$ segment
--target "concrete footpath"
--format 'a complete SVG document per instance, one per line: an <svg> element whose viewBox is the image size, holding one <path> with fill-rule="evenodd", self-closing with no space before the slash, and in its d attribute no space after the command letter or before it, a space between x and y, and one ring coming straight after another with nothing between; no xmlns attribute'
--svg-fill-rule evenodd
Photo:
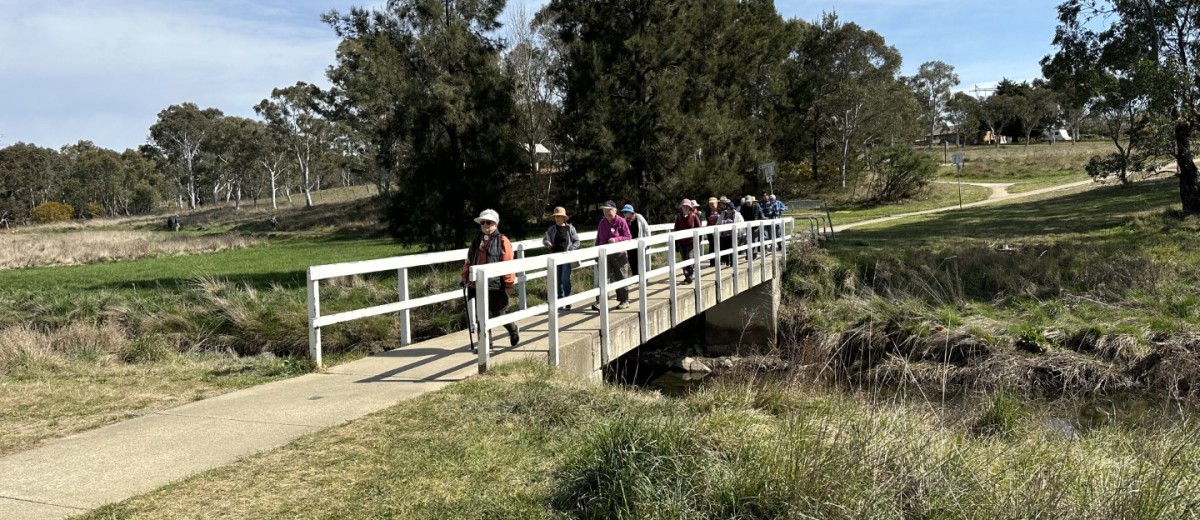
<svg viewBox="0 0 1200 520"><path fill-rule="evenodd" d="M241 390L48 442L40 447L0 458L0 519L42 520L62 518L141 494L201 472L226 465L248 456L281 446L301 436L350 421L477 374L477 357L470 352L468 335L465 331L329 368L325 371ZM545 336L526 338L518 348L509 348L507 336L500 333L493 354L522 352L545 359ZM526 357L509 355L505 361Z"/></svg>
<svg viewBox="0 0 1200 520"><path fill-rule="evenodd" d="M837 233L848 229L915 216L952 211L990 204L1052 192L1091 185L1101 186L1091 179L1018 193L1009 193L1006 189L1014 183L987 183L965 182L961 184L988 187L991 191L988 198L981 201L963 204L961 207L957 205L893 215L840 225L833 226L833 231Z"/></svg>

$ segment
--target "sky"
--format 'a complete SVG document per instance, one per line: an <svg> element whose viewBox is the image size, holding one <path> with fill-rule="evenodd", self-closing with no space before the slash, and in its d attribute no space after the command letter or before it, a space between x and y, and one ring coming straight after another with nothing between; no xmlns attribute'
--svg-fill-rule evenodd
<svg viewBox="0 0 1200 520"><path fill-rule="evenodd" d="M170 105L191 102L232 115L256 118L252 108L274 89L302 81L328 87L324 72L333 63L337 40L331 28L319 19L322 13L381 2L341 0L0 0L0 148L21 141L55 149L84 140L118 151L143 145L158 113ZM836 12L840 19L879 33L904 56L903 74L912 75L923 61L940 60L955 67L962 90L991 86L1003 78L1022 81L1040 77L1039 60L1050 52L1055 23L1055 0L836 0L776 0L776 8L784 17L815 21L826 12ZM545 4L545 0L526 0L523 4L510 2L509 11L521 4L530 14Z"/></svg>

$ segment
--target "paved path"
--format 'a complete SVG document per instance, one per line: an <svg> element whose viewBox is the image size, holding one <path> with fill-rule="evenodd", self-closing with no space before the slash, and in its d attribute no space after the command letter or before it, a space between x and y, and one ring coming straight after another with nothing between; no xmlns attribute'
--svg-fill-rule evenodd
<svg viewBox="0 0 1200 520"><path fill-rule="evenodd" d="M987 199L961 205L962 209L989 204L1046 193L1090 185L1098 185L1091 179L1018 193L1010 193L1006 190L1014 183L991 183L963 182L966 184L991 188L991 192ZM951 211L961 209L958 205L899 214L834 226L834 233L857 227L909 217Z"/></svg>

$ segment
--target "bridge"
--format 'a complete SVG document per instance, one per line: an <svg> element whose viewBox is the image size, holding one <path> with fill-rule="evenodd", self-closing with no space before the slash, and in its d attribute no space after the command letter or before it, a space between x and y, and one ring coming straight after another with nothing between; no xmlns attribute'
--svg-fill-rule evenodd
<svg viewBox="0 0 1200 520"><path fill-rule="evenodd" d="M709 345L734 346L740 343L766 344L776 334L779 295L778 280L795 234L796 218L784 218L714 226L671 232L671 224L651 226L651 235L637 240L590 247L563 253L546 254L540 239L514 242L514 260L471 267L469 277L480 288L489 280L515 274L516 307L502 314L488 317L486 291L482 291L468 312L468 320L479 333L477 340L459 333L420 342L430 354L450 348L469 352L472 341L483 347L491 344L492 329L515 323L521 332L521 342L510 347L506 339L489 348L479 348L475 359L480 373L497 363L537 357L581 377L597 378L605 365L692 317L703 315ZM414 296L413 273L436 273L438 266L458 271L468 254L464 249L399 257L310 267L307 276L310 354L319 367L322 363L322 329L348 321L386 314L399 314L401 348L413 345L413 310L465 298L461 289ZM322 315L321 287L338 278L396 273L397 300L389 303ZM557 265L572 264L591 271L594 287L565 297L557 298ZM609 255L624 253L641 259L640 265L650 267L643 273L609 283L607 273ZM621 288L629 289L631 306L618 311L605 304L591 311L591 304L599 300L611 303L610 296ZM690 241L697 254L686 260L676 253L677 244ZM679 272L690 266L695 272L691 284L681 284ZM725 249L720 248L722 234L742 237ZM594 241L596 232L580 233L581 242ZM531 282L544 278L544 289L537 291ZM728 266L716 258L729 258ZM418 359L408 366L420 367Z"/></svg>

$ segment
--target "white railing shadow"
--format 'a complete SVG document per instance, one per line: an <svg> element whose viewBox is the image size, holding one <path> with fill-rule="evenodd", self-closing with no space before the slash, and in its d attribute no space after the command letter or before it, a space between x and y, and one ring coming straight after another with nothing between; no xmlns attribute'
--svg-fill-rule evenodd
<svg viewBox="0 0 1200 520"><path fill-rule="evenodd" d="M545 248L540 239L514 242L515 260L471 267L469 275L476 287L485 287L488 279L516 274L517 311L488 317L488 290L477 291L474 306L468 309L468 320L480 331L477 340L480 371L490 367L490 329L542 315L547 315L549 335L549 362L557 367L560 360L558 327L559 315L564 306L600 301L602 363L612 361L609 339L610 310L606 302L610 293L620 288L638 287L640 341L649 340L648 314L646 293L648 280L669 274L670 315L672 328L679 323L677 274L687 264L676 259L676 241L691 239L694 251L703 252L702 238L711 239L714 246L719 246L721 233L727 232L746 237L745 242L732 240L733 247L694 255L689 261L694 269L693 287L696 309L702 308L702 263L715 259L715 280L723 280L721 255L733 254L732 273L734 295L743 290L737 257L745 253L760 263L756 269L753 261L747 263L746 288L768 279L766 257L771 256L770 277L778 271L776 256L764 254L768 246L783 253L784 261L795 231L795 219L787 217L773 220L705 227L664 234L673 224L652 225L649 230L661 233L636 240L590 247L574 251L530 257L525 253ZM322 366L321 329L327 326L378 315L399 313L400 343L403 347L412 343L411 312L417 308L463 298L462 288L410 299L409 272L413 269L453 263L461 266L469 251L464 249L310 267L307 278L310 354L317 366ZM397 302L325 315L321 315L320 285L323 280L391 271L397 272ZM596 287L561 298L557 297L557 266L579 261L579 268L595 267ZM609 283L606 272L608 254L622 253L639 255L642 273ZM528 306L528 282L546 277L546 304ZM650 270L656 255L665 255L665 266ZM596 232L580 233L581 242L595 240ZM721 283L716 283L717 301L723 301ZM777 238L774 229L783 231Z"/></svg>

